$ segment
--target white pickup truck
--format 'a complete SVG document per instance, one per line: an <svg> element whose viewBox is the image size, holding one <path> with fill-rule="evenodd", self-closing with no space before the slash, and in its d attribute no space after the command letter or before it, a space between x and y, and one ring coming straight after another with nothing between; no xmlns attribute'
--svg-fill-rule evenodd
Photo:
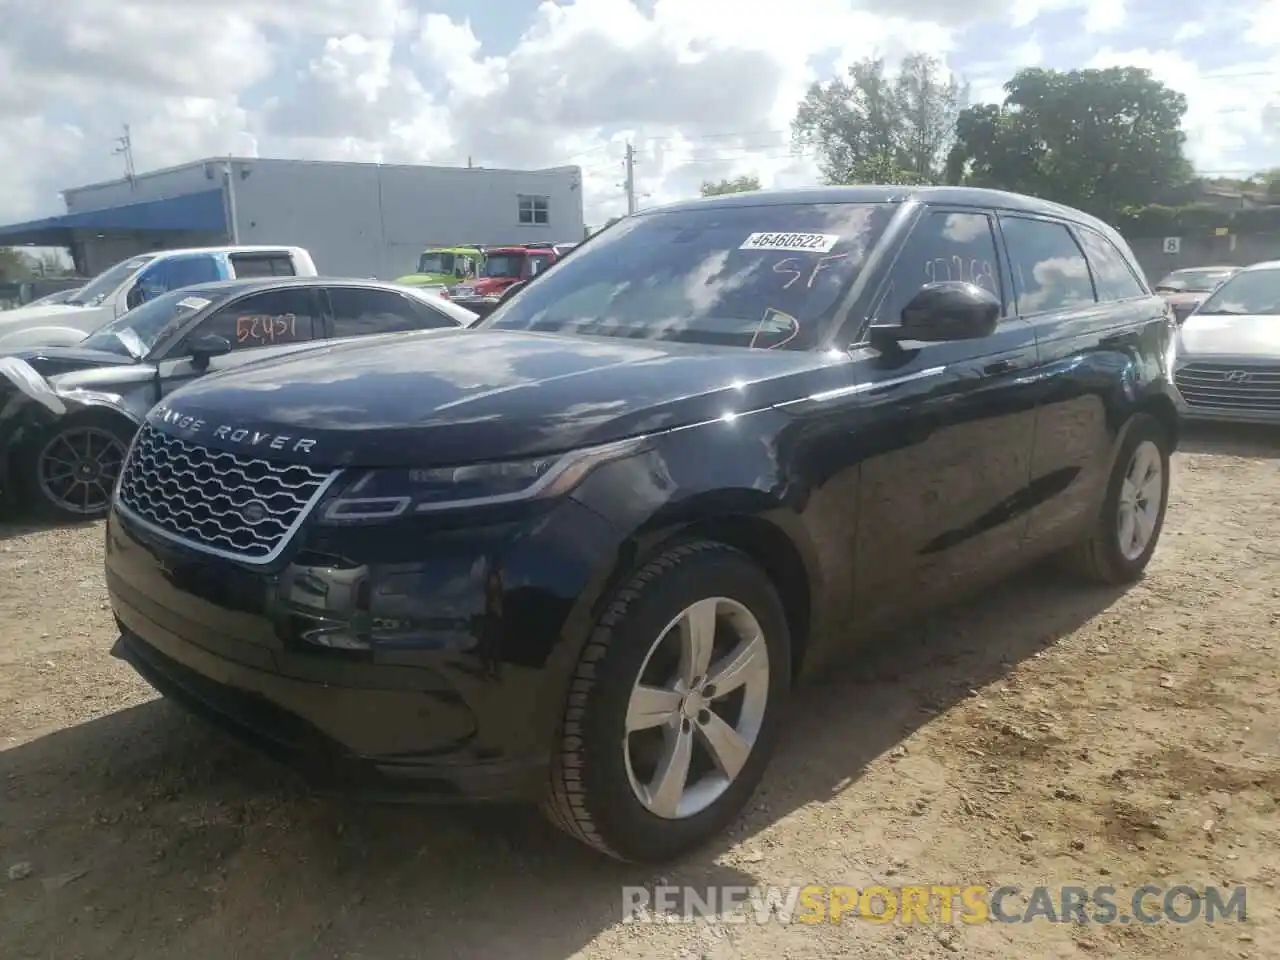
<svg viewBox="0 0 1280 960"><path fill-rule="evenodd" d="M228 279L279 276L317 276L311 255L303 248L286 246L230 246L157 251L134 256L105 270L64 303L20 308L0 313L0 350L33 346L70 346L80 342L85 336L137 305L169 291L195 284Z"/></svg>

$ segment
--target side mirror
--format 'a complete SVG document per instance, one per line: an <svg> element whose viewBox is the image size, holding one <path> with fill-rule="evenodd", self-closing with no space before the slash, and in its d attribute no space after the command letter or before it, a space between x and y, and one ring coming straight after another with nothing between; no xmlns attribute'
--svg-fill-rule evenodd
<svg viewBox="0 0 1280 960"><path fill-rule="evenodd" d="M931 342L977 339L991 335L997 327L1002 313L1002 302L988 290L968 282L946 281L924 285L902 310L900 326L886 326L875 328L877 332L896 340Z"/></svg>
<svg viewBox="0 0 1280 960"><path fill-rule="evenodd" d="M212 358L230 353L233 345L226 338L210 333L205 333L194 338L190 343L189 347L193 366L199 370L207 369Z"/></svg>
<svg viewBox="0 0 1280 960"><path fill-rule="evenodd" d="M143 303L145 299L144 292L141 283L135 283L129 290L126 295L126 309L131 310Z"/></svg>

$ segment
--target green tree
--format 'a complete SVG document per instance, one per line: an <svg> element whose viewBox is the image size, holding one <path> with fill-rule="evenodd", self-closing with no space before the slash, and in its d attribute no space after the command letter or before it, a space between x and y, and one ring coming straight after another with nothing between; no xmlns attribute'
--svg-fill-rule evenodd
<svg viewBox="0 0 1280 960"><path fill-rule="evenodd" d="M705 181L701 186L701 196L706 197L745 192L756 191L761 189L759 178L755 175L744 175L731 179L725 179L717 182Z"/></svg>
<svg viewBox="0 0 1280 960"><path fill-rule="evenodd" d="M889 74L884 59L869 58L850 65L847 76L813 84L800 104L792 124L793 143L797 149L816 150L824 178L830 183L878 183L919 184L940 182L945 172L945 161L954 136L956 120L967 97L967 89L948 74L938 59L920 53L905 58L895 76Z"/></svg>
<svg viewBox="0 0 1280 960"><path fill-rule="evenodd" d="M31 258L31 269L34 275L42 277L61 277L72 272L65 261L56 251L45 251Z"/></svg>
<svg viewBox="0 0 1280 960"><path fill-rule="evenodd" d="M1280 168L1273 168L1255 175L1253 181L1264 190L1267 198L1271 203L1280 203Z"/></svg>
<svg viewBox="0 0 1280 960"><path fill-rule="evenodd" d="M11 282L28 279L35 274L33 259L23 251L13 248L0 247L0 281Z"/></svg>
<svg viewBox="0 0 1280 960"><path fill-rule="evenodd" d="M1129 67L1063 72L1036 68L1018 71L1005 85L1006 96L1002 104L982 104L963 110L956 121L956 139L947 161L947 182L1014 190L1061 202L1112 220L1125 208L1156 203L1186 202L1194 173L1184 154L1185 137L1180 126L1187 107L1185 96L1154 80L1148 70Z"/></svg>

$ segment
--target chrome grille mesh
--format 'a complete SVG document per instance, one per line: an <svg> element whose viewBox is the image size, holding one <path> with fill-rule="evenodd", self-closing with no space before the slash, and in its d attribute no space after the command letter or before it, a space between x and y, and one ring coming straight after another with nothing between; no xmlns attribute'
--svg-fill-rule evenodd
<svg viewBox="0 0 1280 960"><path fill-rule="evenodd" d="M141 519L190 544L256 562L271 559L330 481L331 474L303 465L277 464L206 447L164 434L148 424L142 427L120 477L119 504Z"/></svg>
<svg viewBox="0 0 1280 960"><path fill-rule="evenodd" d="M1244 367L1221 363L1192 362L1178 370L1175 376L1175 384L1189 406L1274 412L1280 412L1280 366L1252 366Z"/></svg>

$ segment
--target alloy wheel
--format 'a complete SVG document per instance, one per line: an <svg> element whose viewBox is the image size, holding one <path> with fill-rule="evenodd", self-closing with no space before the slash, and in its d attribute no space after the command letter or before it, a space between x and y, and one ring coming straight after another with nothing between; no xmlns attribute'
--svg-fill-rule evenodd
<svg viewBox="0 0 1280 960"><path fill-rule="evenodd" d="M1159 520L1163 496L1163 467L1161 453L1157 445L1150 440L1143 440L1135 449L1128 465L1119 494L1117 533L1120 552L1126 560L1132 561L1141 556L1151 542Z"/></svg>
<svg viewBox="0 0 1280 960"><path fill-rule="evenodd" d="M82 426L68 429L56 434L41 450L37 459L37 481L43 497L56 508L71 514L90 516L100 513L109 506L115 482L126 455L125 445L110 431L98 427Z"/></svg>
<svg viewBox="0 0 1280 960"><path fill-rule="evenodd" d="M627 773L635 796L650 813L666 819L684 819L707 809L732 785L750 755L761 730L769 697L769 655L762 628L753 614L742 604L724 597L712 597L693 603L672 620L653 644L633 686L628 705L623 749Z"/></svg>

